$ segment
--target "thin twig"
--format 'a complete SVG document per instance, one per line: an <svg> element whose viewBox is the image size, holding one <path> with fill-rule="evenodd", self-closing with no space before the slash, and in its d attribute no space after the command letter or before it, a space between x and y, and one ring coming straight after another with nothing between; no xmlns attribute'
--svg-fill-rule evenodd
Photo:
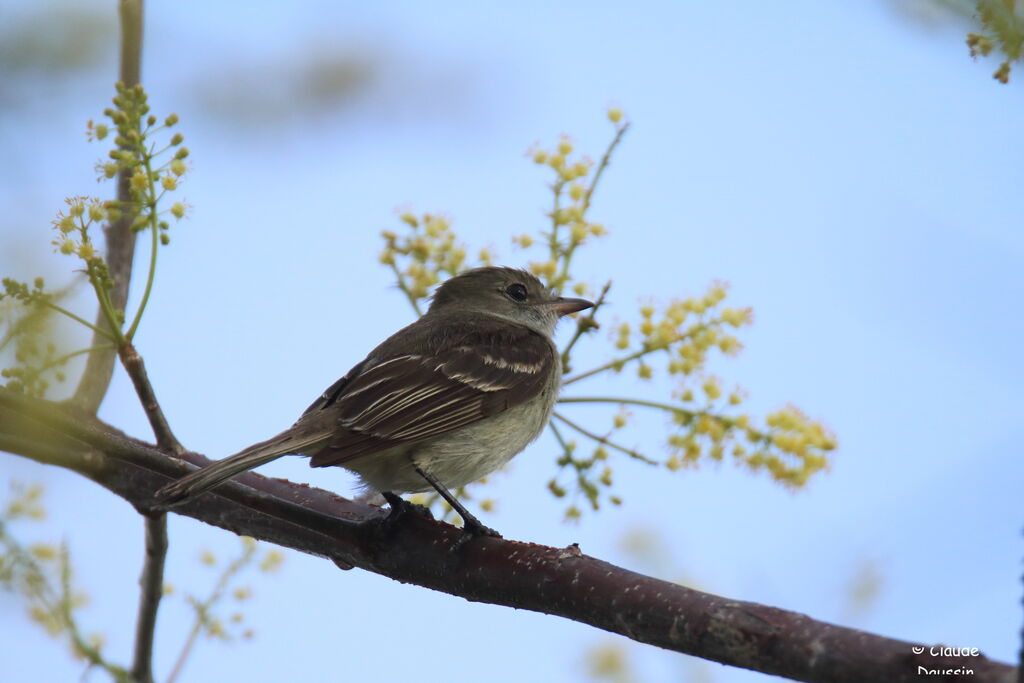
<svg viewBox="0 0 1024 683"><path fill-rule="evenodd" d="M568 280L571 262L577 248L583 241L570 237L567 249L554 249L561 244L557 240L560 194L565 181L554 186L555 192L555 206L552 214L553 218L552 247L553 260L557 262L559 256L561 256L562 264L560 273L553 279L559 294ZM606 149L596 170L593 179L582 198L580 219L584 221L591 204L593 194L599 182L610 163L613 154L629 127L627 122L617 129L616 134Z"/></svg>
<svg viewBox="0 0 1024 683"><path fill-rule="evenodd" d="M646 400L623 397L605 397L601 396L595 397L588 396L586 397L559 397L558 403L598 403L621 404L633 405L663 410L668 412L685 414L694 417L704 414L704 411L699 411L687 409L671 404Z"/></svg>
<svg viewBox="0 0 1024 683"><path fill-rule="evenodd" d="M621 368L624 364L658 351L667 350L673 344L687 338L692 338L709 326L707 322L699 322L687 330L685 334L670 341L651 346L646 345L637 351L622 357L614 359L594 368L564 380L562 385L567 385L611 369Z"/></svg>
<svg viewBox="0 0 1024 683"><path fill-rule="evenodd" d="M601 291L593 306L586 316L581 317L577 321L577 326L573 336L568 343L562 353L561 357L563 372L568 372L569 367L570 353L577 342L585 333L592 329L599 327L595 321L595 317L598 311L605 302L606 296L611 286L612 282L610 279L604 286Z"/></svg>
<svg viewBox="0 0 1024 683"><path fill-rule="evenodd" d="M168 546L166 512L153 512L144 515L145 533L145 556L140 581L140 593L132 673L138 683L152 683L154 679L152 671L152 655L157 615L163 592L165 558ZM173 433L164 415L148 378L142 358L129 341L124 341L119 348L122 363L131 379L160 447L175 454L181 454L184 450Z"/></svg>
<svg viewBox="0 0 1024 683"><path fill-rule="evenodd" d="M74 650L86 659L93 665L103 668L119 683L130 683L131 679L124 669L106 660L99 649L88 642L81 632L72 614L74 599L71 583L71 565L67 545L62 545L60 553L60 596L57 602L57 609L64 626L67 630L73 646Z"/></svg>
<svg viewBox="0 0 1024 683"><path fill-rule="evenodd" d="M563 380L563 385L567 385L617 367L620 367L626 363L635 360L655 351L662 349L649 348L645 348L617 359L610 361L592 369L578 374Z"/></svg>
<svg viewBox="0 0 1024 683"><path fill-rule="evenodd" d="M584 436L624 453L632 458L639 460L647 464L654 465L660 464L658 462L632 449L627 448L607 438L590 431L565 417L558 412L554 412L553 416Z"/></svg>
<svg viewBox="0 0 1024 683"><path fill-rule="evenodd" d="M255 543L250 548L246 548L242 555L231 562L222 574L207 599L194 604L196 612L194 623L186 640L165 683L173 683L179 676L207 619L210 608L219 601L231 579L245 566L250 562L255 551Z"/></svg>
<svg viewBox="0 0 1024 683"><path fill-rule="evenodd" d="M710 409L690 409L667 403L624 397L589 396L587 397L560 397L556 402L563 403L596 403L630 405L655 409L686 417L690 420L706 417L717 421L727 428L732 428L738 426L740 422L737 418L713 413ZM742 427L751 438L762 441L768 437L766 433L748 426Z"/></svg>
<svg viewBox="0 0 1024 683"><path fill-rule="evenodd" d="M153 388L149 381L142 358L134 347L128 340L119 345L118 351L123 365L132 382L156 438L158 446L162 449L171 451L177 454L184 452L184 448L174 435L157 399Z"/></svg>
<svg viewBox="0 0 1024 683"><path fill-rule="evenodd" d="M405 282L405 277L398 268L396 264L392 261L390 266L396 278L397 284L399 288L407 298L410 304L413 308L417 316L422 316L422 311L416 298L411 290Z"/></svg>
<svg viewBox="0 0 1024 683"><path fill-rule="evenodd" d="M115 344L105 344L98 347L94 347L73 351L56 358L39 367L37 371L41 372L64 364L71 359L80 355L90 353L98 349L100 350L115 349Z"/></svg>
<svg viewBox="0 0 1024 683"><path fill-rule="evenodd" d="M108 329L101 328L96 326L77 315L58 305L45 301L44 305L56 312L60 313L77 322L93 330L94 334L93 342L97 344L89 350L101 350L105 348L114 348L108 344L96 343L102 337L112 342L115 337Z"/></svg>
<svg viewBox="0 0 1024 683"><path fill-rule="evenodd" d="M136 636L132 672L136 683L152 683L154 679L151 665L156 622L159 605L163 594L163 581L164 566L168 543L166 513L160 513L155 515L145 517L145 560L140 579L140 598L136 629Z"/></svg>
<svg viewBox="0 0 1024 683"><path fill-rule="evenodd" d="M150 247L149 265L143 294L133 320L125 334L125 338L130 341L133 339L148 303L155 279L160 237L159 218L155 209L156 201L149 210L149 229L151 234ZM146 179L148 179L149 195L155 194L155 181L149 158L145 158Z"/></svg>
<svg viewBox="0 0 1024 683"><path fill-rule="evenodd" d="M617 128L616 134L606 150L595 172L594 178L587 190L584 196L582 205L584 212L589 208L593 194L604 172L609 165L614 151L620 143L630 126L630 122L627 122Z"/></svg>
<svg viewBox="0 0 1024 683"><path fill-rule="evenodd" d="M552 432L563 451L568 457L572 457L572 451L569 446L568 443L555 423L554 419L549 419L549 426Z"/></svg>

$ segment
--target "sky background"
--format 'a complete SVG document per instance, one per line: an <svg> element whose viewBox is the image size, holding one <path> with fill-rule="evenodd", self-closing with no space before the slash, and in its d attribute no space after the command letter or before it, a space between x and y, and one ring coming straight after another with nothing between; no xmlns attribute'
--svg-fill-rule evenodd
<svg viewBox="0 0 1024 683"><path fill-rule="evenodd" d="M480 493L498 499L498 512L481 516L508 538L561 546L577 541L587 554L733 598L756 601L899 639L977 648L1002 661L1015 661L1021 622L1022 365L1020 160L1024 145L1018 75L1005 87L989 78L996 63L971 61L963 41L970 18L927 2L807 2L781 3L372 3L154 3L148 8L143 72L155 113L178 112L194 164L181 193L194 208L161 255L157 286L136 342L176 435L190 448L219 458L287 427L310 401L413 314L377 257L381 230L397 228L396 209L446 212L468 246L491 246L510 266L526 263L508 238L544 227L548 175L523 154L566 133L596 158L612 134L604 109L620 105L634 124L600 187L591 215L611 233L581 250L573 271L587 282L615 281L606 323L633 318L639 302L700 294L715 278L730 282L730 302L755 308L756 324L741 334L745 352L712 370L749 391L748 409L758 416L791 402L833 428L841 443L830 470L798 494L730 465L669 473L616 458L616 491L626 502L568 525L544 485L554 471L555 442L546 434ZM252 642L199 642L181 680L586 681L594 648L620 648L636 681L762 681L769 677L661 651L560 618L477 604L290 552L278 574L240 577L255 593L243 606ZM104 148L84 141L84 122L100 116L112 93L114 2L41 8L15 1L0 8L12 35L70 49L84 41L74 69L3 55L0 268L5 276L65 282L70 261L51 254L49 223L65 196L113 192L95 183L92 167ZM92 598L80 617L87 630L104 632L110 659L130 662L143 526L128 504L72 474L6 455L0 459L4 479L46 484L48 521L14 529L27 541L68 539L79 584ZM224 562L240 545L225 532L172 515L166 579L178 589L160 610L155 668L164 679L192 623L182 593L207 594L217 574L198 559L209 548ZM0 596L1 655L5 681L77 680L83 667L26 617L17 596ZM150 432L124 375L118 373L100 415L142 439ZM263 469L345 494L353 482L341 469L309 470L299 458ZM565 392L667 397L668 387L603 376ZM650 416L627 437L656 454L665 435L660 416ZM850 604L854 586L866 576L877 582L878 596L867 605ZM581 346L581 368L610 348L604 332ZM647 552L624 549L629 539L647 538Z"/></svg>

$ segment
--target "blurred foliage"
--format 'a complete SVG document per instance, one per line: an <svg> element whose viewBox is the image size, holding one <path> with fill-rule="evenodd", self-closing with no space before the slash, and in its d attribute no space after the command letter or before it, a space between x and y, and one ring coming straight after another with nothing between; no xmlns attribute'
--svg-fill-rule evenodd
<svg viewBox="0 0 1024 683"><path fill-rule="evenodd" d="M968 33L967 42L972 56L988 56L996 50L1003 58L992 77L1003 83L1008 83L1011 70L1011 64L1020 61L1024 52L1024 12L1015 0L979 0L976 5L978 18L984 31L980 33Z"/></svg>
<svg viewBox="0 0 1024 683"><path fill-rule="evenodd" d="M132 680L127 668L108 659L104 651L105 637L99 632L85 632L80 611L89 601L89 595L76 585L71 555L66 543L24 543L11 532L16 525L45 520L44 491L41 485L27 486L11 481L11 496L0 508L0 588L22 598L31 620L44 628L50 636L65 642L74 657L85 662L87 671L100 668L114 680L127 683ZM244 570L255 567L262 573L275 573L283 561L283 553L277 549L265 550L251 538L240 538L241 548L237 556L222 564L209 549L200 554L199 563L216 571L212 589L202 598L186 593L182 596L194 611L194 623L167 681L172 681L179 675L200 635L223 642L251 639L255 632L246 623L243 607L254 595L252 586L238 582ZM173 585L165 584L164 595L178 593Z"/></svg>
<svg viewBox="0 0 1024 683"><path fill-rule="evenodd" d="M1013 63L1022 60L1024 40L1024 8L1015 0L890 0L889 5L899 15L919 27L931 29L954 23L958 25L973 25L977 30L967 32L966 41L971 57L996 57L1001 58L993 74L993 78L1004 84L1008 83Z"/></svg>
<svg viewBox="0 0 1024 683"><path fill-rule="evenodd" d="M695 466L702 461L722 462L727 459L755 471L763 471L788 488L799 488L827 465L827 454L836 448L835 437L822 425L791 405L770 413L760 422L738 409L747 396L740 387L729 387L705 370L711 356L735 356L743 347L734 332L752 322L752 310L724 305L728 292L724 283L714 283L703 295L639 305L635 323L621 323L612 331L602 364L565 377L565 386L599 375L618 375L630 370L644 384L658 376L670 380L676 388L661 400L626 396L561 396L559 404L603 404L619 407L604 429L595 429L557 409L550 426L562 452L556 457L557 473L547 484L552 495L567 499L566 518L579 519L582 502L595 511L605 501L619 505L622 497L613 493L614 472L610 453L624 454L632 460L676 470ZM562 350L563 368L572 369L572 349L584 338L593 338L611 281L598 288L572 275L576 257L589 241L606 236L605 226L589 218L593 196L629 126L619 109L607 111L614 135L598 162L577 153L571 138L563 135L551 149L531 149L530 159L550 173L551 206L545 226L533 234L527 233L512 238L515 247L541 256L529 261L529 268L555 292L595 296L595 306L584 315L577 315L575 332ZM468 267L491 264L495 257L490 248L478 250L475 263L468 255L473 252L458 239L447 216L436 213L416 214L407 210L400 215L401 230L384 231L380 262L392 270L398 286L417 313L423 312L432 286ZM634 409L667 415L671 428L666 440L667 455L656 457L627 446L621 433L631 422ZM437 503L436 495L418 498L427 504ZM572 435L589 444L586 453ZM645 397L658 390L646 389Z"/></svg>
<svg viewBox="0 0 1024 683"><path fill-rule="evenodd" d="M11 526L20 522L44 519L46 515L42 500L44 490L40 485L24 486L12 481L12 496L0 512L0 587L23 598L31 620L40 625L53 637L64 641L74 656L85 661L87 669L98 668L104 670L116 681L129 682L131 678L126 668L110 661L103 655L104 639L100 633L85 634L79 622L78 610L88 603L88 595L75 586L70 553L66 544L40 543L24 546L10 531Z"/></svg>
<svg viewBox="0 0 1024 683"><path fill-rule="evenodd" d="M28 78L34 79L69 75L98 66L105 55L111 54L115 43L115 14L113 6L90 4L40 4L28 6L28 13L18 16L10 9L0 33L0 70L6 75L0 82L10 84L11 79Z"/></svg>
<svg viewBox="0 0 1024 683"><path fill-rule="evenodd" d="M645 683L652 680L665 680L661 677L655 677L648 671L653 663L674 672L670 679L692 683L709 683L715 680L714 671L718 669L705 661L691 657L680 657L674 653L662 651L654 653L647 647L621 637L612 638L601 637L583 651L584 668L589 679L609 683ZM626 558L624 565L648 575L699 589L699 582L685 570L685 563L675 556L678 546L665 538L657 528L649 526L635 526L621 534L617 540L618 548Z"/></svg>
<svg viewBox="0 0 1024 683"><path fill-rule="evenodd" d="M878 605L885 587L885 577L881 567L878 562L868 557L859 563L853 570L846 587L846 601L842 611L845 620L849 622L862 618Z"/></svg>
<svg viewBox="0 0 1024 683"><path fill-rule="evenodd" d="M289 120L308 116L316 112L337 110L359 97L374 80L378 64L374 54L369 52L346 51L331 47L309 48L273 58L256 57L243 63L223 64L210 73L200 75L192 90L199 104L212 115L232 125L259 126L279 125Z"/></svg>
<svg viewBox="0 0 1024 683"><path fill-rule="evenodd" d="M48 305L39 305L39 299L44 297L50 303L56 305L72 291L73 285L54 292L45 292L43 278L36 278L32 286L4 278L0 299L0 361L4 366L0 373L8 388L41 397L49 390L53 382L64 382L67 362L88 350L67 352L64 336L58 331L56 310Z"/></svg>
<svg viewBox="0 0 1024 683"><path fill-rule="evenodd" d="M252 538L240 537L241 548L237 556L221 565L213 550L204 550L199 556L200 564L213 569L219 569L219 574L211 590L204 599L187 593L184 598L194 611L193 625L167 679L167 683L177 680L181 673L200 636L204 635L209 639L230 642L240 639L249 641L254 635L254 629L248 626L242 608L254 595L250 585L236 583L244 569L254 567L264 574L278 571L285 557L279 549L272 549L262 552L258 543ZM165 584L164 594L168 596L177 593L173 584Z"/></svg>

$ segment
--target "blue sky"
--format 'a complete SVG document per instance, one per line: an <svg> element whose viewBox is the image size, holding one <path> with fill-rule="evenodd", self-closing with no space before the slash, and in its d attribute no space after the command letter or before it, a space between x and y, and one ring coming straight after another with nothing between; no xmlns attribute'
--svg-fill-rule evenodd
<svg viewBox="0 0 1024 683"><path fill-rule="evenodd" d="M1020 625L1022 369L1019 359L1022 239L1020 87L990 80L994 64L972 62L962 41L968 25L940 14L915 22L886 2L808 3L528 3L499 7L470 3L250 3L245 7L187 2L149 7L144 72L156 112L179 112L195 165L182 192L194 209L161 256L158 286L137 341L158 393L181 441L217 458L287 426L315 396L412 314L377 259L380 230L396 227L396 208L447 212L464 242L494 248L509 265L526 260L507 240L543 226L547 177L523 153L566 132L595 156L609 138L605 107L620 105L634 123L591 210L611 233L582 252L575 273L584 280L616 282L608 321L629 318L640 301L699 293L715 278L731 283L730 300L756 310L742 356L713 370L749 390L751 411L762 414L790 401L831 426L841 442L830 471L797 495L729 466L671 473L617 462L617 490L627 502L568 526L543 486L553 471L554 443L545 435L488 486L499 510L483 520L509 537L559 546L578 541L584 552L728 596L770 604L906 640L974 647L1005 661L1015 659ZM766 677L647 648L572 622L453 598L291 553L279 575L248 578L256 593L245 609L256 640L232 646L201 641L183 680L338 681L383 676L424 680L586 680L585 651L607 642L624 644L643 680L758 681ZM113 50L55 107L31 104L0 130L15 162L2 172L4 272L24 278L67 266L49 254L48 223L65 195L97 192L91 168L100 151L83 140L83 123L107 106ZM50 519L28 536L68 538L82 585L93 598L82 620L106 634L111 658L129 660L143 530L128 505L72 475L6 456L8 477L47 484ZM208 100L227 88L275 92L274 67L315 51L351 51L370 64L370 78L347 105L311 111L266 111L213 115ZM16 600L0 595L0 629L19 637L0 639L0 658L15 680L70 680L81 668L20 614ZM236 540L190 520L172 518L168 579L182 590L206 592L213 574L196 560L203 548L234 554ZM189 609L173 597L160 616L156 667L167 672L188 629ZM143 438L149 431L122 375L100 411L103 418ZM851 580L866 563L882 577L880 598L862 615L845 610ZM311 471L297 458L265 469L345 493L352 483L343 471ZM665 558L651 563L621 551L621 539L635 529L655 531ZM594 394L658 392L624 378L577 388ZM631 437L656 453L663 425L652 416Z"/></svg>

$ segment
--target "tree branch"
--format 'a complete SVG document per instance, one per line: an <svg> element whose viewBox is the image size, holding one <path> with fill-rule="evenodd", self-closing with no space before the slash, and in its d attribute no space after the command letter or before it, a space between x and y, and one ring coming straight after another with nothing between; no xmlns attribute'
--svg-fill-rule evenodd
<svg viewBox="0 0 1024 683"><path fill-rule="evenodd" d="M133 660L132 674L137 683L153 683L152 666L151 667L155 629L158 609L163 593L163 572L168 543L166 513L145 517L145 559L142 573L140 577L140 600L136 628L136 636Z"/></svg>
<svg viewBox="0 0 1024 683"><path fill-rule="evenodd" d="M106 243L105 258L113 286L108 294L113 308L123 311L126 305L133 264L136 236L131 228L134 212L124 211L120 219L110 222L104 229ZM121 30L120 81L128 86L134 86L140 82L143 29L143 0L120 0L119 9ZM112 377L116 355L113 350L95 350L88 355L85 368L70 402L95 415L103 399ZM117 179L117 198L123 207L131 203L130 171L122 170ZM101 330L109 330L109 323L101 307L98 308L95 326ZM104 333L94 332L91 346L98 347L110 340Z"/></svg>
<svg viewBox="0 0 1024 683"><path fill-rule="evenodd" d="M382 525L383 512L315 488L248 474L179 508L179 512L216 526L332 560L342 568L355 567L471 600L553 614L618 633L638 641L724 663L802 681L845 683L868 681L908 682L920 680L918 667L946 670L969 665L977 682L1009 683L1017 678L1013 667L978 656L969 659L913 654L910 643L824 623L794 612L704 593L625 570L583 554L576 546L560 549L493 538L476 539L455 552L450 551L462 532L444 523L409 514L395 525ZM142 511L151 509L153 493L170 479L189 471L184 461L198 464L208 462L202 455L187 452L178 459L122 433L87 414L0 389L0 446L39 461L73 469L131 502ZM930 680L953 681L956 675L929 675Z"/></svg>
<svg viewBox="0 0 1024 683"><path fill-rule="evenodd" d="M176 438L171 429L169 424L164 415L148 377L143 360L129 340L119 346L118 351L122 364L131 380L157 441L158 448L177 454L184 452L184 448Z"/></svg>

